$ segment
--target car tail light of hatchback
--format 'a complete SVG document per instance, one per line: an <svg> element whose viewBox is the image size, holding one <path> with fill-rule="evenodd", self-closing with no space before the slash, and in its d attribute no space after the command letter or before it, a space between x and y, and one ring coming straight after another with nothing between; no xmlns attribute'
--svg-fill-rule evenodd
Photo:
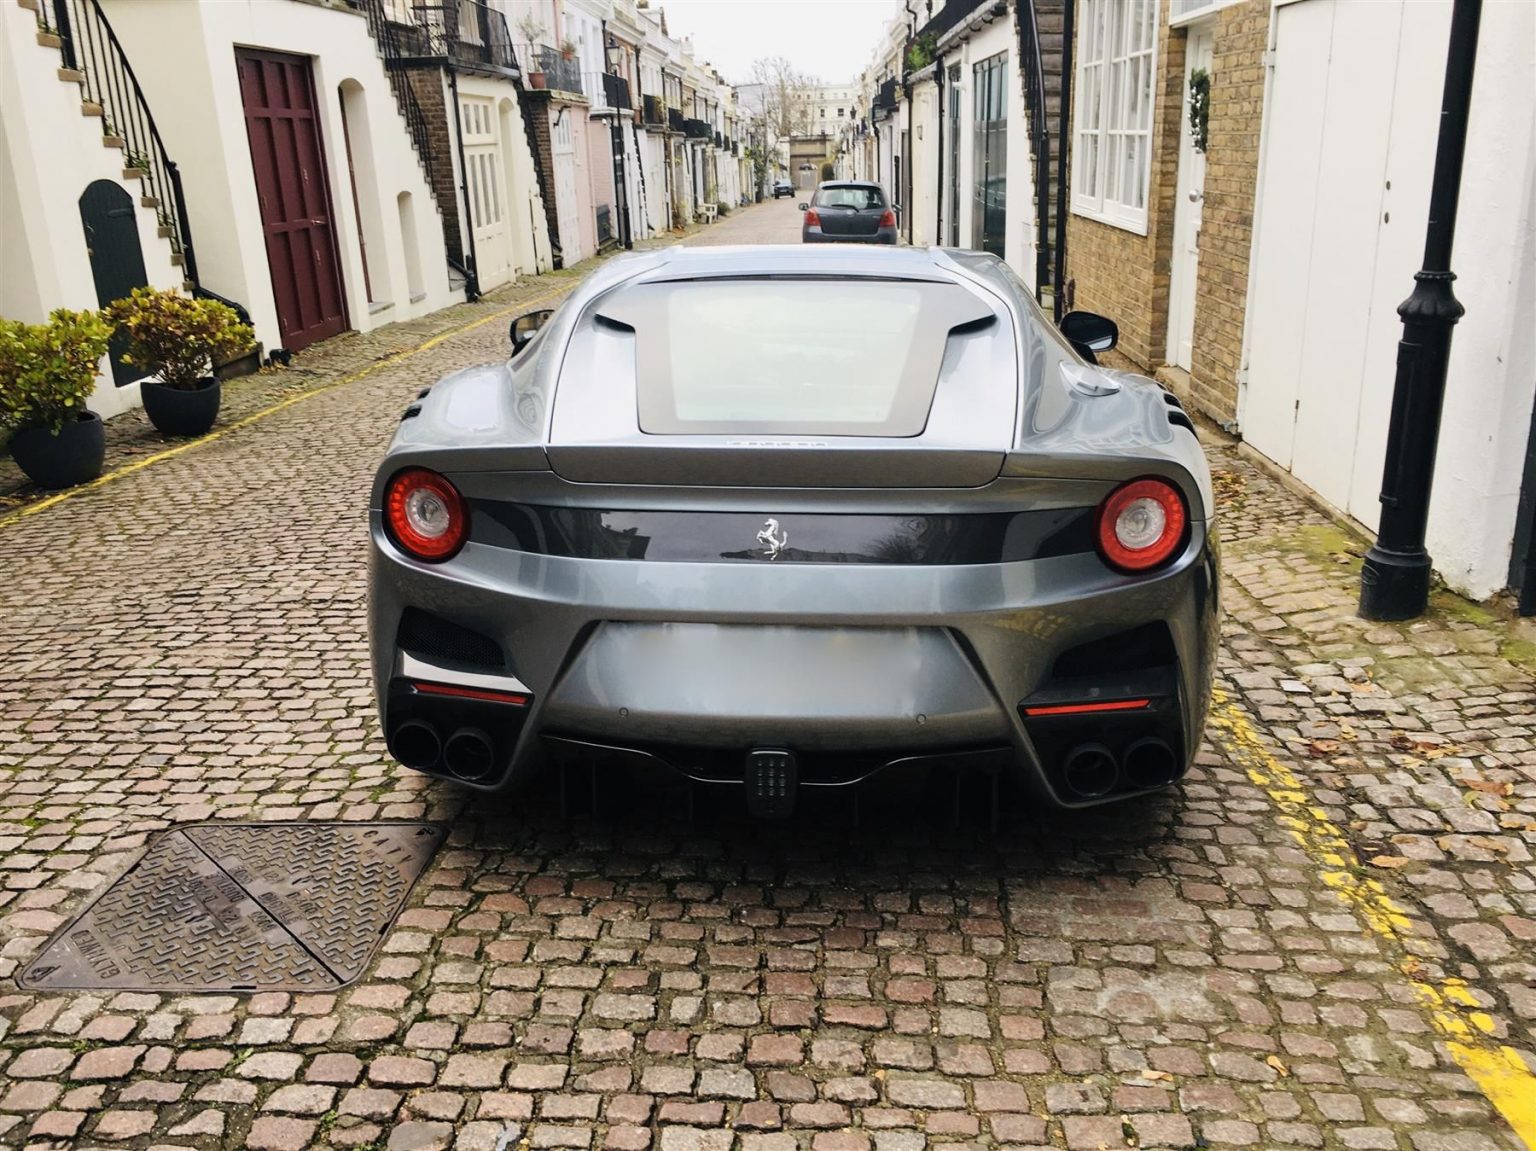
<svg viewBox="0 0 1536 1151"><path fill-rule="evenodd" d="M468 537L469 517L467 505L459 492L445 476L423 468L406 468L391 478L384 492L384 519L390 538L400 549L415 558L430 562L441 562L457 554Z"/></svg>
<svg viewBox="0 0 1536 1151"><path fill-rule="evenodd" d="M1141 573L1159 567L1170 559L1184 538L1188 516L1183 496L1176 487L1163 479L1143 478L1126 483L1113 491L1100 506L1097 522L1097 541L1102 557L1113 567L1124 572Z"/></svg>
<svg viewBox="0 0 1536 1151"><path fill-rule="evenodd" d="M879 227L896 227L896 220L893 210L887 209L879 220Z"/></svg>
<svg viewBox="0 0 1536 1151"><path fill-rule="evenodd" d="M807 226L815 226L819 227L821 223L818 212L814 209L809 209L805 212L804 223Z"/></svg>

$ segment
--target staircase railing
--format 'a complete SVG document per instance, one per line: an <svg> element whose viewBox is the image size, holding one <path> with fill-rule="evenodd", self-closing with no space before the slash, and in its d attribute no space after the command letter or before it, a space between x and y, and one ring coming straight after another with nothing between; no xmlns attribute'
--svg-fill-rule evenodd
<svg viewBox="0 0 1536 1151"><path fill-rule="evenodd" d="M1045 74L1040 45L1039 30L1033 0L1019 0L1017 5L1020 41L1021 76L1024 82L1030 140L1034 157L1036 236L1036 299L1042 301L1045 286L1052 281L1051 249L1052 221L1055 214L1051 196L1051 145L1045 86ZM1060 285L1052 285L1056 319L1060 318Z"/></svg>
<svg viewBox="0 0 1536 1151"><path fill-rule="evenodd" d="M100 110L103 136L122 142L123 168L138 174L143 188L142 205L155 210L160 226L168 230L174 249L181 254L185 278L197 282L196 262L176 165L170 160L147 101L123 49L97 0L41 0L36 12L40 30L58 37L64 67L79 74L84 102Z"/></svg>
<svg viewBox="0 0 1536 1151"><path fill-rule="evenodd" d="M408 73L398 68L398 62L419 55L414 44L405 43L402 36L402 27L389 20L380 0L347 0L348 5L365 15L370 34L386 66L385 70L400 113L406 124L429 186L436 195L436 184L428 121L411 87Z"/></svg>

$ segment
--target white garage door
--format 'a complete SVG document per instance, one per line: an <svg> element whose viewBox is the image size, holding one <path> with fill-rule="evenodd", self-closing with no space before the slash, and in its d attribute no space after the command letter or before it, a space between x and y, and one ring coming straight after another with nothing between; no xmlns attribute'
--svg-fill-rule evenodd
<svg viewBox="0 0 1536 1151"><path fill-rule="evenodd" d="M1244 437L1260 451L1287 468L1334 505L1375 527L1400 325L1395 309L1410 294L1422 254L1450 15L1450 0L1303 0L1277 8L1277 45L1271 98L1267 109L1249 324L1249 378L1241 418Z"/></svg>
<svg viewBox="0 0 1536 1151"><path fill-rule="evenodd" d="M462 142L479 286L484 292L510 282L513 275L512 240L508 221L504 181L506 165L499 136L499 125L492 100L464 97L461 102Z"/></svg>

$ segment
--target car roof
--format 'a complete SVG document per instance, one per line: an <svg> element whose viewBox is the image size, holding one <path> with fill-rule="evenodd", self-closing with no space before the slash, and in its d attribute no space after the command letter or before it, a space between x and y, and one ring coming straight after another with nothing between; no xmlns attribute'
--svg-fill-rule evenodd
<svg viewBox="0 0 1536 1151"><path fill-rule="evenodd" d="M871 181L838 180L836 181L826 181L819 184L817 189L839 187L860 187L881 189L879 182Z"/></svg>
<svg viewBox="0 0 1536 1151"><path fill-rule="evenodd" d="M739 276L805 273L824 275L886 275L952 279L954 266L939 249L916 247L836 245L728 245L697 247L684 244L652 251L645 255L659 259L661 278L683 278L689 276ZM610 266L626 258L610 261Z"/></svg>

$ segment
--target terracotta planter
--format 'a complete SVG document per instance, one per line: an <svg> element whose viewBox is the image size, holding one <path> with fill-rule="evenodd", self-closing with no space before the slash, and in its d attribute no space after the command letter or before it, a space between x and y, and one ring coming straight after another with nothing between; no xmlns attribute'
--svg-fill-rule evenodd
<svg viewBox="0 0 1536 1151"><path fill-rule="evenodd" d="M547 86L546 74L542 72L528 72L527 77L530 88L536 90L545 90Z"/></svg>
<svg viewBox="0 0 1536 1151"><path fill-rule="evenodd" d="M104 425L97 413L85 411L74 420L67 422L57 435L46 428L34 427L16 429L10 437L9 448L12 457L30 479L40 487L54 489L71 487L95 479L102 471L105 449Z"/></svg>
<svg viewBox="0 0 1536 1151"><path fill-rule="evenodd" d="M141 396L146 414L155 428L164 435L184 437L199 436L209 431L217 418L221 397L220 381L212 377L205 377L192 389L173 388L146 380L141 384Z"/></svg>

